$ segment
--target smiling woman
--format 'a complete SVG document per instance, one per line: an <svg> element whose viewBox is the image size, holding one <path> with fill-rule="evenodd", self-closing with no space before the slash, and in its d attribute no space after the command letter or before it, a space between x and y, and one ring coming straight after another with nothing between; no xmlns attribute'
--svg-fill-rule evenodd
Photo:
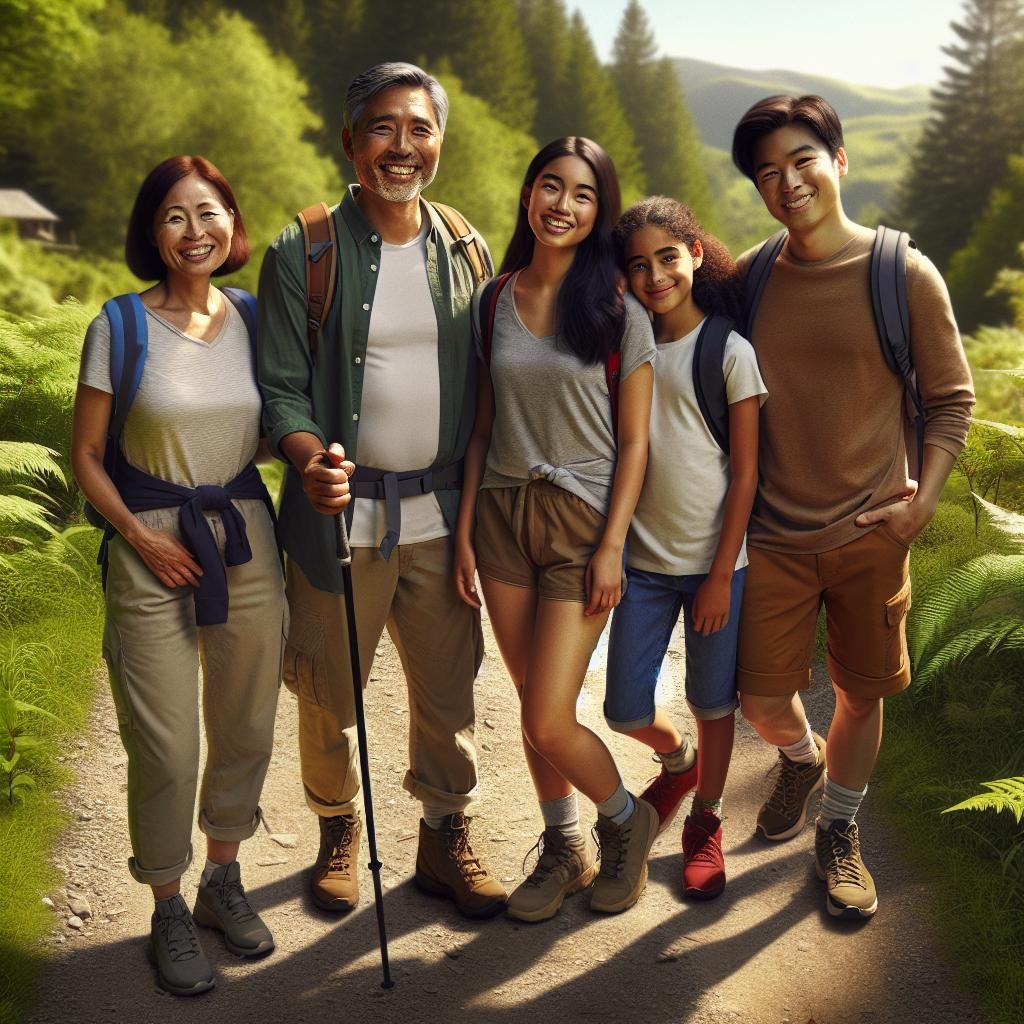
<svg viewBox="0 0 1024 1024"><path fill-rule="evenodd" d="M270 756L283 640L284 594L270 499L253 464L259 443L261 401L254 377L254 338L245 324L253 297L214 288L210 277L239 269L250 255L244 225L233 191L217 168L200 156L167 159L151 172L138 192L127 234L126 259L133 273L158 282L144 292L111 299L87 330L74 413L71 462L82 492L105 521L103 549L106 614L103 647L128 764L129 819L133 853L128 868L135 879L152 887L155 902L149 950L161 987L177 995L193 995L213 987L213 972L199 944L195 922L219 929L232 953L259 956L274 949L273 937L245 898L236 858L239 841L253 835L260 818L258 802ZM198 779L198 662L203 668L203 709L209 751L200 796L199 823L207 838L207 858L193 915L180 895L180 879L192 859L190 836Z"/></svg>

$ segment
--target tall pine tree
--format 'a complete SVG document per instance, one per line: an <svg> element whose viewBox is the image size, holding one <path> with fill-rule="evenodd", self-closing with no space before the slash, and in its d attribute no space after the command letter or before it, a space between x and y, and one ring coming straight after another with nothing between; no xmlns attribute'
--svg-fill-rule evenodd
<svg viewBox="0 0 1024 1024"><path fill-rule="evenodd" d="M1007 176L1007 159L1024 145L1024 0L968 0L962 21L951 25L959 41L942 49L956 64L944 68L946 79L932 94L932 115L916 149L902 197L903 217L924 251L945 271L954 252L963 246L985 208L993 189Z"/></svg>
<svg viewBox="0 0 1024 1024"><path fill-rule="evenodd" d="M670 59L658 59L655 41L646 15L639 0L630 0L623 15L614 44L612 72L622 106L636 138L648 192L682 199L692 206L706 225L713 220L711 193L701 154L701 144Z"/></svg>
<svg viewBox="0 0 1024 1024"><path fill-rule="evenodd" d="M538 107L534 133L541 145L561 136L574 135L586 136L598 142L614 160L625 202L631 201L644 193L645 181L634 134L620 102L610 73L599 61L583 17L578 10L568 19L563 0L520 0L520 16L537 84Z"/></svg>

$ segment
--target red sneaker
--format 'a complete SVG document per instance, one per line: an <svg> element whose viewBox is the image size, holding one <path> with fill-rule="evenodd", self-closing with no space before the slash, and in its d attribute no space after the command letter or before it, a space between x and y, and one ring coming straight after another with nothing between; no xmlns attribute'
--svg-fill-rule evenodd
<svg viewBox="0 0 1024 1024"><path fill-rule="evenodd" d="M658 814L659 825L657 834L661 834L671 823L684 796L696 786L698 774L697 761L695 757L693 765L684 772L676 774L669 772L663 764L658 775L650 781L645 789L641 794L641 798L651 804Z"/></svg>
<svg viewBox="0 0 1024 1024"><path fill-rule="evenodd" d="M721 844L722 837L721 820L709 811L705 810L686 818L682 835L684 860L683 871L684 895L695 899L708 900L717 897L725 889L726 879L724 859Z"/></svg>

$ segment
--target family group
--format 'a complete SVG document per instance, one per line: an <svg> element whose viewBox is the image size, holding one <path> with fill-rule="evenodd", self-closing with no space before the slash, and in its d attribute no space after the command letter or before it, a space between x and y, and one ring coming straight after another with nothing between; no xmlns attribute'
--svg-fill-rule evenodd
<svg viewBox="0 0 1024 1024"><path fill-rule="evenodd" d="M841 184L849 169L839 116L820 96L769 96L748 109L733 132L733 159L784 231L735 260L682 201L656 195L622 211L614 162L595 140L565 136L542 147L525 171L514 232L496 275L484 239L454 211L421 198L438 169L449 105L438 80L411 64L386 63L357 75L347 91L342 144L355 180L335 207L311 207L281 232L264 255L257 298L210 280L239 270L250 256L242 214L225 176L199 155L166 159L142 182L127 229L126 262L152 288L109 301L87 330L74 416L73 469L103 534L106 619L103 645L127 761L131 875L155 895L148 950L162 988L184 996L215 984L196 926L215 928L238 956L264 956L275 942L242 888L237 848L258 829L280 680L298 697L301 783L321 830L310 895L317 908L345 912L356 905L361 828L355 705L336 517L347 521L363 687L385 627L400 657L408 687L409 759L404 786L422 805L414 883L471 916L544 921L581 890L595 912L624 912L642 897L651 846L693 790L682 831L682 891L694 899L716 898L726 885L721 812L738 710L778 755L774 786L751 828L766 841L790 840L813 819L815 856L829 914L863 920L878 908L856 821L881 742L883 701L911 683L904 622L910 605L909 546L930 519L967 432L973 401L971 378L943 279L903 235L853 223L842 207ZM482 601L520 705L523 748L544 823L531 873L509 894L472 850L469 812L478 790L473 685L483 657ZM611 614L604 719L653 751L661 771L639 795L627 788L603 739L577 719L577 700L596 644ZM686 692L695 738L654 701L659 670L680 615L685 629ZM835 712L824 736L812 730L803 705L823 605ZM181 896L197 792L206 857L192 911ZM287 466L276 513L254 463L273 455ZM581 826L580 792L597 807L595 835ZM209 753L199 774L200 717Z"/></svg>

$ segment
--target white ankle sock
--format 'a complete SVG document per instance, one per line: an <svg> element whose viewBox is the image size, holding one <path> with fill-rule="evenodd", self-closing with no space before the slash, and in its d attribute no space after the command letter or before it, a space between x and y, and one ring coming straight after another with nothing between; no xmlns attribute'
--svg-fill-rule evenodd
<svg viewBox="0 0 1024 1024"><path fill-rule="evenodd" d="M818 760L818 749L808 722L804 737L790 745L778 747L790 761L807 764L816 764Z"/></svg>
<svg viewBox="0 0 1024 1024"><path fill-rule="evenodd" d="M201 875L200 882L201 885L207 885L211 879L216 870L227 865L218 864L207 858Z"/></svg>
<svg viewBox="0 0 1024 1024"><path fill-rule="evenodd" d="M424 801L422 807L422 816L424 821L428 827L434 830L440 830L446 818L452 814L453 810L449 807Z"/></svg>
<svg viewBox="0 0 1024 1024"><path fill-rule="evenodd" d="M827 829L833 821L839 820L853 821L867 792L867 785L862 791L851 790L840 785L828 776L827 770L825 776L824 791L819 811L818 824L823 829Z"/></svg>
<svg viewBox="0 0 1024 1024"><path fill-rule="evenodd" d="M635 807L635 802L620 780L617 788L609 798L597 804L598 813L607 817L617 824L621 824L632 814Z"/></svg>
<svg viewBox="0 0 1024 1024"><path fill-rule="evenodd" d="M540 802L540 808L546 828L554 828L567 836L572 836L580 834L578 803L577 794L574 792L564 797Z"/></svg>
<svg viewBox="0 0 1024 1024"><path fill-rule="evenodd" d="M689 770L696 760L696 752L688 738L684 738L682 744L677 750L664 754L655 752L657 757L669 773L676 774L681 774Z"/></svg>

